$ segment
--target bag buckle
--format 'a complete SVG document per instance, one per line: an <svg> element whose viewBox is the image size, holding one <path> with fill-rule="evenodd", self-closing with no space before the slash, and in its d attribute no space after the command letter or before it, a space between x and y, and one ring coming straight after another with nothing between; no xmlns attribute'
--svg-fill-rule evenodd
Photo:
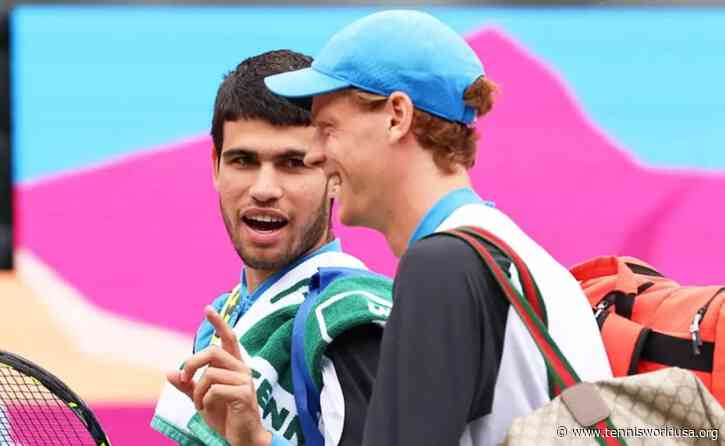
<svg viewBox="0 0 725 446"><path fill-rule="evenodd" d="M594 311L594 315L595 319L599 319L603 312L607 310L612 304L610 301L605 299L600 302L596 307Z"/></svg>
<svg viewBox="0 0 725 446"><path fill-rule="evenodd" d="M703 312L698 311L693 318L693 320L689 328L689 333L691 334L693 353L696 356L701 354L700 348L703 344L699 331L699 327L703 317Z"/></svg>

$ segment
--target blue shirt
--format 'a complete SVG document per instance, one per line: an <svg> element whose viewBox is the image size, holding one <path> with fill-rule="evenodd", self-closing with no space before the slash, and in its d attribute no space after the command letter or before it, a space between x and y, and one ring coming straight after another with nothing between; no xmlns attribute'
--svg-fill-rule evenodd
<svg viewBox="0 0 725 446"><path fill-rule="evenodd" d="M287 273L302 263L317 255L326 252L342 252L340 240L335 239L312 252L295 260L263 281L260 285L254 292L250 294L247 287L245 268L242 268L240 276L240 299L236 306L231 310L228 321L229 325L234 327L239 319L246 313L261 295ZM213 326L205 319L201 324L197 331L194 343L194 352L197 352L205 348L209 345L214 334ZM215 299L212 305L217 312L221 311L230 293L225 293Z"/></svg>
<svg viewBox="0 0 725 446"><path fill-rule="evenodd" d="M418 240L436 231L443 221L451 215L454 211L463 206L476 203L494 206L494 203L482 200L473 189L467 187L454 190L442 197L424 216L413 233L408 243L408 247Z"/></svg>

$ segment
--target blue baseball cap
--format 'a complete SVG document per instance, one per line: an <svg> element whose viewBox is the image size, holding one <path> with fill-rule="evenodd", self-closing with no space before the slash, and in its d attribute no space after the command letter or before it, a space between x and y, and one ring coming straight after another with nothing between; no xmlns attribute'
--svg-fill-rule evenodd
<svg viewBox="0 0 725 446"><path fill-rule="evenodd" d="M417 11L403 10L390 10L369 15L352 23L334 35L321 50L309 68L273 75L265 78L266 86L276 94L293 99L314 96L352 87L386 96L398 91L406 93L411 99L415 107L447 120L468 124L475 120L475 110L464 103L464 92L476 79L484 75L484 69L477 56L460 35L431 15Z"/></svg>

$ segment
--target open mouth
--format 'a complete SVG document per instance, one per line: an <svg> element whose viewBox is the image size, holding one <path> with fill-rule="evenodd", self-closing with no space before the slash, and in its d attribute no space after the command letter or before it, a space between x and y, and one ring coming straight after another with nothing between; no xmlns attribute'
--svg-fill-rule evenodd
<svg viewBox="0 0 725 446"><path fill-rule="evenodd" d="M288 224L288 220L280 216L260 215L253 215L249 216L244 216L242 219L247 226L256 231L263 232L269 232L281 229Z"/></svg>

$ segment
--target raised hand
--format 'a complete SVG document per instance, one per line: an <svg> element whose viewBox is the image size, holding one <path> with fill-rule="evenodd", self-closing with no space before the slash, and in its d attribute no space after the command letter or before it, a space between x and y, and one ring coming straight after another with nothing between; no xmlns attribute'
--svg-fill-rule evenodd
<svg viewBox="0 0 725 446"><path fill-rule="evenodd" d="M260 413L251 372L244 360L240 346L233 330L212 307L206 306L205 311L206 318L214 328L221 342L221 347L212 346L194 355L186 361L183 370L166 373L168 381L192 400L197 410L209 426L222 436L233 446L266 446L270 444L272 435L261 425ZM192 378L197 370L207 366L200 379L196 382Z"/></svg>

